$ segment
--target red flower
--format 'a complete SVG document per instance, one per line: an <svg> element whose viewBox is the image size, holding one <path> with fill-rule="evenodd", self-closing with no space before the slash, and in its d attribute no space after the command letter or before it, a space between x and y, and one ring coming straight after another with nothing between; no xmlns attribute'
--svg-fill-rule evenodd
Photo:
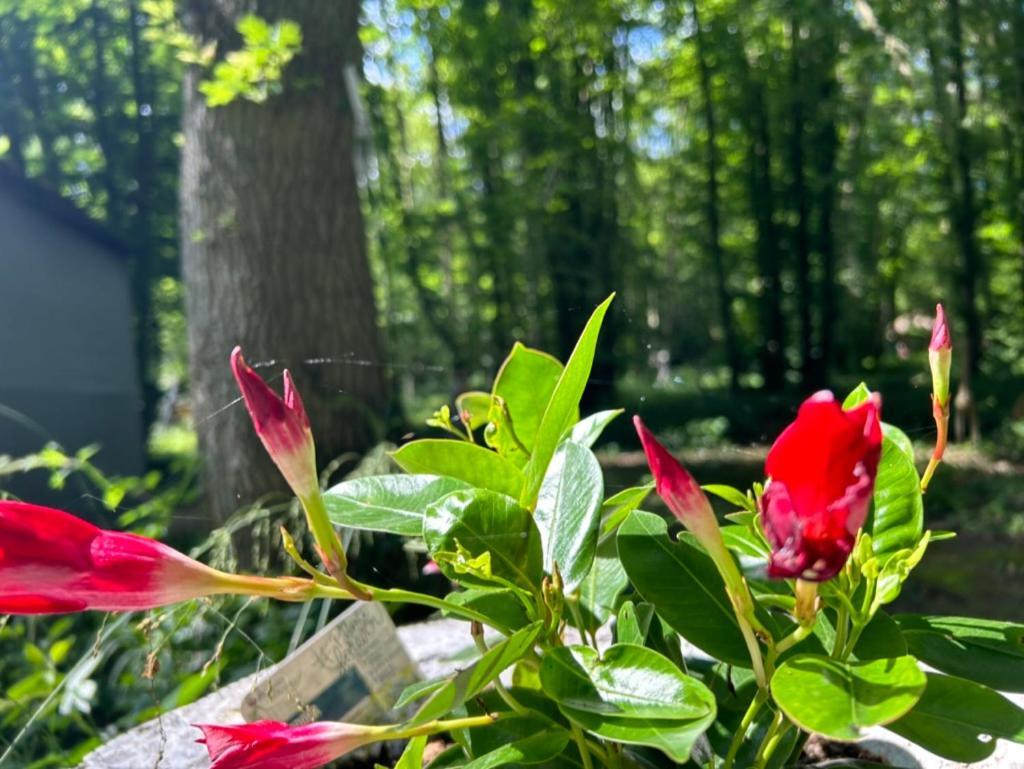
<svg viewBox="0 0 1024 769"><path fill-rule="evenodd" d="M866 402L845 412L829 391L813 395L802 404L796 420L780 435L768 454L765 468L770 481L761 499L763 529L772 548L768 571L770 577L825 581L838 573L844 566L869 509L881 451L880 398L876 393Z"/></svg>
<svg viewBox="0 0 1024 769"><path fill-rule="evenodd" d="M267 451L296 495L304 499L317 493L319 487L315 457L315 448L309 420L300 396L295 387L289 371L283 371L283 398L275 393L267 384L245 361L240 347L235 347L231 355L231 366L256 431Z"/></svg>
<svg viewBox="0 0 1024 769"><path fill-rule="evenodd" d="M931 340L929 346L930 351L948 350L952 347L950 334L943 306L940 303L936 305L936 317L933 326Z"/></svg>
<svg viewBox="0 0 1024 769"><path fill-rule="evenodd" d="M356 748L378 739L381 728L335 722L318 722L300 726L290 726L283 722L265 720L247 724L227 726L211 725L196 725L205 735L199 742L205 744L212 762L211 769L317 769Z"/></svg>
<svg viewBox="0 0 1024 769"><path fill-rule="evenodd" d="M87 610L124 611L147 609L218 593L268 595L294 600L303 599L302 588L307 582L290 578L272 579L234 575L214 570L157 541L129 533L106 531L61 510L4 500L0 504L0 614L39 614L75 612Z"/></svg>

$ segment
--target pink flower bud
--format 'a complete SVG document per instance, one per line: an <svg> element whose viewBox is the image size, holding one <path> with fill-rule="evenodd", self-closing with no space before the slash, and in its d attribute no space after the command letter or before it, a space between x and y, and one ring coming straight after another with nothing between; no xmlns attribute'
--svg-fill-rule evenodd
<svg viewBox="0 0 1024 769"><path fill-rule="evenodd" d="M359 747L380 739L381 727L335 722L317 722L299 726L291 726L283 722L265 720L252 723L226 726L212 725L196 725L205 735L198 741L205 745L212 761L211 769L317 769Z"/></svg>
<svg viewBox="0 0 1024 769"><path fill-rule="evenodd" d="M125 611L148 609L209 595L231 593L272 596L289 600L303 600L308 580L274 579L227 574L206 566L157 541L134 534L104 530L63 511L19 502L0 501L0 614L40 614L77 612L86 610Z"/></svg>
<svg viewBox="0 0 1024 769"><path fill-rule="evenodd" d="M309 420L298 392L288 371L284 371L284 398L277 395L257 373L245 363L240 346L231 353L231 366L256 431L265 448L296 495L305 500L319 489L315 457L315 447Z"/></svg>
<svg viewBox="0 0 1024 769"><path fill-rule="evenodd" d="M952 344L945 313L942 305L937 303L936 314L929 349L929 360L932 378L934 398L940 409L944 411L948 407L949 399L950 375Z"/></svg>
<svg viewBox="0 0 1024 769"><path fill-rule="evenodd" d="M830 392L822 391L807 399L800 408L796 420L783 431L770 450L766 462L766 473L771 479L761 498L762 524L772 551L769 563L769 576L777 578L798 578L810 581L824 581L836 575L845 565L870 506L882 446L882 432L879 419L880 399L877 393L861 405L845 412Z"/></svg>
<svg viewBox="0 0 1024 769"><path fill-rule="evenodd" d="M722 548L721 532L709 501L693 477L665 448L646 427L639 416L634 416L634 424L639 436L650 468L655 480L657 492L673 514L701 543L714 557Z"/></svg>

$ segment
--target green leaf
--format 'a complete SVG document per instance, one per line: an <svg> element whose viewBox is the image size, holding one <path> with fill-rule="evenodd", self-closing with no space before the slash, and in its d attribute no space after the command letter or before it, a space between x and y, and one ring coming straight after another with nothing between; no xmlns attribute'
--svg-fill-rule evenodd
<svg viewBox="0 0 1024 769"><path fill-rule="evenodd" d="M447 596L447 601L451 604L470 608L490 618L498 627L511 628L518 628L528 624L530 620L522 603L517 597L514 591L506 589L471 589L452 593Z"/></svg>
<svg viewBox="0 0 1024 769"><path fill-rule="evenodd" d="M928 673L926 691L911 711L893 723L888 724L887 728L935 754L954 761L969 763L980 761L990 756L995 750L998 738L1024 743L1024 711L991 688L962 678Z"/></svg>
<svg viewBox="0 0 1024 769"><path fill-rule="evenodd" d="M399 709L438 690L447 684L449 680L448 678L440 678L432 680L416 682L405 687L394 704L393 709Z"/></svg>
<svg viewBox="0 0 1024 769"><path fill-rule="evenodd" d="M843 410L850 410L860 405L868 400L871 394L870 390L864 382L860 382L849 394L842 403Z"/></svg>
<svg viewBox="0 0 1024 769"><path fill-rule="evenodd" d="M491 393L504 401L510 414L515 432L520 441L532 452L544 412L563 372L562 363L547 353L527 347L517 341L497 373Z"/></svg>
<svg viewBox="0 0 1024 769"><path fill-rule="evenodd" d="M909 656L860 662L841 662L822 655L804 655L791 657L777 669L771 681L772 696L785 714L801 728L838 740L855 740L860 738L863 728L892 722L907 713L919 699L925 687L926 679L913 657Z"/></svg>
<svg viewBox="0 0 1024 769"><path fill-rule="evenodd" d="M900 657L908 653L907 645L898 625L889 614L882 610L878 610L863 630L852 652L854 658L861 661Z"/></svg>
<svg viewBox="0 0 1024 769"><path fill-rule="evenodd" d="M461 393L455 400L456 409L460 419L472 429L477 429L487 423L492 401L491 393L476 391Z"/></svg>
<svg viewBox="0 0 1024 769"><path fill-rule="evenodd" d="M605 739L621 743L651 746L661 751L674 761L684 763L688 761L694 745L715 720L714 712L700 718L688 720L670 719L639 719L608 716L562 706L562 713L589 732Z"/></svg>
<svg viewBox="0 0 1024 769"><path fill-rule="evenodd" d="M536 764L546 762L558 756L567 746L570 736L566 730L558 728L549 728L503 745L466 763L463 769L491 769L508 764Z"/></svg>
<svg viewBox="0 0 1024 769"><path fill-rule="evenodd" d="M592 565L598 541L599 517L603 495L603 481L601 468L596 458L589 449L567 440L556 451L541 486L533 516L540 533L545 571L553 575L556 564L562 577L565 592L571 592L586 576Z"/></svg>
<svg viewBox="0 0 1024 769"><path fill-rule="evenodd" d="M543 691L555 700L564 715L595 735L624 743L647 745L660 749L676 761L684 762L688 759L694 743L715 719L716 705L713 695L702 683L684 674L667 658L642 646L618 644L609 648L601 658L596 650L586 646L560 647L546 653L540 667Z"/></svg>
<svg viewBox="0 0 1024 769"><path fill-rule="evenodd" d="M602 537L609 535L617 529L630 513L640 506L656 485L652 482L646 485L635 487L631 487L621 490L603 502L601 513L602 517L601 530Z"/></svg>
<svg viewBox="0 0 1024 769"><path fill-rule="evenodd" d="M394 769L422 769L423 765L423 757L424 751L428 738L425 734L410 739L399 759L396 763Z"/></svg>
<svg viewBox="0 0 1024 769"><path fill-rule="evenodd" d="M579 606L586 630L594 632L610 618L614 612L618 598L628 585L628 578L619 559L615 539L608 539L598 545L595 558L588 574L579 586Z"/></svg>
<svg viewBox="0 0 1024 769"><path fill-rule="evenodd" d="M425 439L409 442L391 454L393 458L406 473L446 476L463 481L473 486L499 492L517 499L522 488L523 475L516 466L495 452L467 441L443 439Z"/></svg>
<svg viewBox="0 0 1024 769"><path fill-rule="evenodd" d="M1024 624L958 617L934 617L910 615L900 615L895 618L899 624L910 652L929 665L945 673L971 679L1002 691L1024 692Z"/></svg>
<svg viewBox="0 0 1024 769"><path fill-rule="evenodd" d="M756 504L753 499L749 497L743 492L731 486L715 484L710 484L700 487L705 491L718 497L744 511L756 513Z"/></svg>
<svg viewBox="0 0 1024 769"><path fill-rule="evenodd" d="M525 469L525 482L520 500L526 507L533 508L542 481L562 435L576 420L579 404L591 372L599 331L605 315L615 294L611 294L591 315L552 393L538 428L530 460Z"/></svg>
<svg viewBox="0 0 1024 769"><path fill-rule="evenodd" d="M908 440L901 431L887 425L884 429L883 448L874 490L874 510L870 527L875 553L880 555L892 553L901 549L916 547L923 533L923 501L920 489L920 480L912 458L907 456L899 444Z"/></svg>
<svg viewBox="0 0 1024 769"><path fill-rule="evenodd" d="M624 412L623 408L598 412L587 417L578 422L569 429L563 439L570 440L590 449L600 437L606 427L616 418Z"/></svg>
<svg viewBox="0 0 1024 769"><path fill-rule="evenodd" d="M491 574L529 591L535 591L542 578L542 557L540 535L529 512L505 495L481 489L455 491L426 509L424 520L424 537L429 551L447 576L467 583L487 586L487 582L471 574L460 575L442 555L464 552L475 558L489 553Z"/></svg>
<svg viewBox="0 0 1024 769"><path fill-rule="evenodd" d="M646 635L646 628L642 628L637 613L636 607L632 601L625 601L619 609L616 621L616 642L622 644L643 645ZM650 618L648 615L648 627Z"/></svg>
<svg viewBox="0 0 1024 769"><path fill-rule="evenodd" d="M401 535L418 537L422 535L424 509L453 491L467 488L467 484L454 478L424 475L388 475L364 477L345 481L327 490L323 497L330 518L336 525L365 530L388 532Z"/></svg>
<svg viewBox="0 0 1024 769"><path fill-rule="evenodd" d="M553 648L543 656L540 673L543 691L560 705L574 710L626 719L700 719L715 710L715 698L703 684L681 672L669 659L646 647L630 644L617 644L610 647L601 655L593 648L581 645Z"/></svg>
<svg viewBox="0 0 1024 769"><path fill-rule="evenodd" d="M620 528L617 539L620 558L630 581L645 601L652 603L663 619L686 640L712 656L737 666L750 667L750 658L721 578L711 559L698 547L685 539L675 541L669 540L667 524L660 516L634 510Z"/></svg>
<svg viewBox="0 0 1024 769"><path fill-rule="evenodd" d="M409 726L420 724L442 717L479 693L482 689L523 656L531 649L542 627L542 623L538 622L521 629L508 638L494 645L477 660L455 674L433 693L409 722Z"/></svg>

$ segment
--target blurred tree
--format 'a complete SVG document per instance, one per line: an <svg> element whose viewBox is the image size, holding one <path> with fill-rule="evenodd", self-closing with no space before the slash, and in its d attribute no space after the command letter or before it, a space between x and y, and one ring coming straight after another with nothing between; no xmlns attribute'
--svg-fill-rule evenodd
<svg viewBox="0 0 1024 769"><path fill-rule="evenodd" d="M251 361L291 367L315 429L320 460L325 463L346 452L363 450L382 438L388 396L354 166L360 60L356 4L262 0L251 8L259 17L241 15L237 2L188 3L185 18L187 29L203 46L215 41L220 51L246 46L238 56L227 56L208 81L199 67L190 68L186 76L181 196L184 277L186 282L193 402L205 463L206 492L214 520L222 521L241 505L284 487L257 440L242 406L234 405L238 392L227 363L231 347L241 343ZM280 80L263 82L247 66L279 57L281 64ZM301 31L301 50L288 64L289 47L298 43L295 23Z"/></svg>

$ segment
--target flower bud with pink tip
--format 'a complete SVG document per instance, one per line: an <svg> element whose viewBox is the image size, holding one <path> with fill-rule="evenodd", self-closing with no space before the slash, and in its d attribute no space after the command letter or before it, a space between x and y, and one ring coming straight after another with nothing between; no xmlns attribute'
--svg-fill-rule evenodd
<svg viewBox="0 0 1024 769"><path fill-rule="evenodd" d="M301 399L288 370L283 373L284 386L282 398L244 361L241 347L235 347L231 355L231 367L258 436L272 459L296 495L303 500L320 492L316 467L315 448L310 422Z"/></svg>
<svg viewBox="0 0 1024 769"><path fill-rule="evenodd" d="M647 428L639 416L634 416L634 423L655 481L657 492L673 514L698 540L710 552L725 551L720 529L709 501L695 479L668 451Z"/></svg>
<svg viewBox="0 0 1024 769"><path fill-rule="evenodd" d="M936 305L936 314L929 349L929 360L933 385L933 394L938 405L944 409L948 408L949 400L951 360L952 347L951 338L944 309L941 303Z"/></svg>

